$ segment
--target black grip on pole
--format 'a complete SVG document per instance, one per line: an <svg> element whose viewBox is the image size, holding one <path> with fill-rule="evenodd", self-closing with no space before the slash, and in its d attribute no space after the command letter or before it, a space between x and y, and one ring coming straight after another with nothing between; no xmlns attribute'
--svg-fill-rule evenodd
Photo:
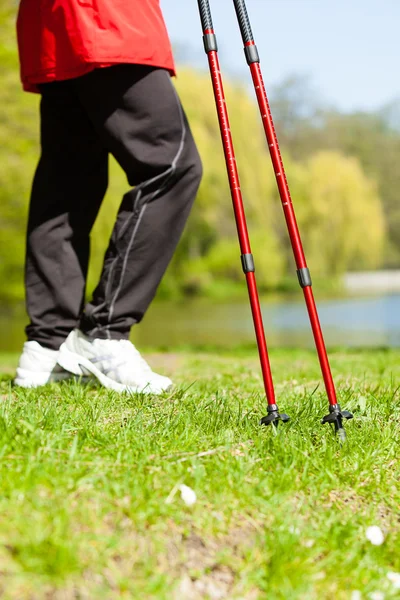
<svg viewBox="0 0 400 600"><path fill-rule="evenodd" d="M210 7L208 0L198 0L198 4L203 32L210 29L213 30L213 24Z"/></svg>
<svg viewBox="0 0 400 600"><path fill-rule="evenodd" d="M248 14L245 2L245 0L233 0L238 20L243 41L244 44L254 41L253 35Z"/></svg>

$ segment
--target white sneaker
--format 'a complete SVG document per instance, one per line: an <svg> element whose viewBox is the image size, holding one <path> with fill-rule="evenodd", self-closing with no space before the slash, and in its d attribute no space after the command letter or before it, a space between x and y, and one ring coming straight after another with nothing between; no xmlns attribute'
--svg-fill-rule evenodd
<svg viewBox="0 0 400 600"><path fill-rule="evenodd" d="M134 393L160 394L172 386L172 381L168 378L154 373L135 347L129 340L90 339L77 329L70 333L65 343L61 344L58 362L63 368L75 374L86 374L95 376L104 387L120 392L128 391Z"/></svg>
<svg viewBox="0 0 400 600"><path fill-rule="evenodd" d="M16 372L16 376L14 380L15 385L26 388L34 388L45 384L51 382L63 380L71 377L71 373L67 372L57 364L58 355L58 351L45 348L35 341L29 341L24 344L23 349Z"/></svg>

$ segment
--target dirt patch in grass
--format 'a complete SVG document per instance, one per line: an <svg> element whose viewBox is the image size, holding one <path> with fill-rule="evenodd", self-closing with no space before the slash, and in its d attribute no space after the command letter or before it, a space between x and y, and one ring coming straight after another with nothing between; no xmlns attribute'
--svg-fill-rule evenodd
<svg viewBox="0 0 400 600"><path fill-rule="evenodd" d="M173 534L164 551L157 554L157 570L161 573L169 575L171 583L171 592L168 597L172 600L258 600L261 592L255 588L249 588L249 584L240 576L239 565L243 563L244 555L257 545L257 531L250 523L233 529L222 536L205 538L193 529L188 535ZM120 597L121 590L118 582L126 578L130 578L144 556L154 556L156 548L150 540L135 534L135 543L130 545L129 556L125 550L113 556L107 566L102 572L95 572L90 569L83 574L83 579L76 586L71 583L63 588L53 588L49 586L37 595L28 595L20 597L36 600L72 600L76 598L93 599L96 589L107 590L107 597L111 599Z"/></svg>
<svg viewBox="0 0 400 600"><path fill-rule="evenodd" d="M193 579L188 576L184 576L175 592L174 599L177 600L184 598L188 600L199 600L205 598L209 598L212 600L221 600L225 598L231 598L231 591L234 580L234 576L231 570L227 567L217 566L208 574L198 579Z"/></svg>
<svg viewBox="0 0 400 600"><path fill-rule="evenodd" d="M176 542L169 544L170 567L177 573L178 583L174 591L173 600L180 600L184 598L188 600L200 600L204 599L219 600L238 598L245 600L255 600L260 593L256 590L247 591L241 590L243 586L239 576L235 569L234 564L243 559L245 552L250 550L256 543L256 530L249 524L234 529L225 535L218 538L205 539L193 531L187 537L182 537L178 544Z"/></svg>

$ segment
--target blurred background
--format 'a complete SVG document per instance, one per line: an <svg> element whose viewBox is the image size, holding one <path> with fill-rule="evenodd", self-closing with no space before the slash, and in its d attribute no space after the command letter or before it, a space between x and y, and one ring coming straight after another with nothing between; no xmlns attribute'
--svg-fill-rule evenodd
<svg viewBox="0 0 400 600"><path fill-rule="evenodd" d="M398 73L400 2L391 0L247 0L279 140L328 345L333 346L400 346L400 77ZM178 64L178 78L175 82L189 118L204 164L204 180L188 226L154 303L141 325L135 328L132 339L139 344L158 347L193 345L236 345L254 341L252 325L214 103L195 0L161 0ZM214 0L212 6L244 199L269 343L273 345L310 347L313 343L265 140L231 0ZM25 314L23 281L24 239L30 185L38 157L38 96L21 92L15 34L16 0L0 0L0 350L18 351L24 339ZM110 188L92 234L92 258L87 294L93 289L101 268L103 256L118 207L128 182L112 160Z"/></svg>

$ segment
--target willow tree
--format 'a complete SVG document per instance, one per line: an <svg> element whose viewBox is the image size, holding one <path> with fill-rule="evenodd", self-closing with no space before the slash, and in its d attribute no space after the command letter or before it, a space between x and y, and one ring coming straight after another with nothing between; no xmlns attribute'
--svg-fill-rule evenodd
<svg viewBox="0 0 400 600"><path fill-rule="evenodd" d="M289 163L288 175L299 224L305 243L306 254L313 272L321 277L338 276L351 268L358 269L375 268L381 264L385 235L385 226L381 200L378 194L375 180L367 177L357 159L344 156L338 152L319 152L304 163ZM289 251L286 243L287 255Z"/></svg>

